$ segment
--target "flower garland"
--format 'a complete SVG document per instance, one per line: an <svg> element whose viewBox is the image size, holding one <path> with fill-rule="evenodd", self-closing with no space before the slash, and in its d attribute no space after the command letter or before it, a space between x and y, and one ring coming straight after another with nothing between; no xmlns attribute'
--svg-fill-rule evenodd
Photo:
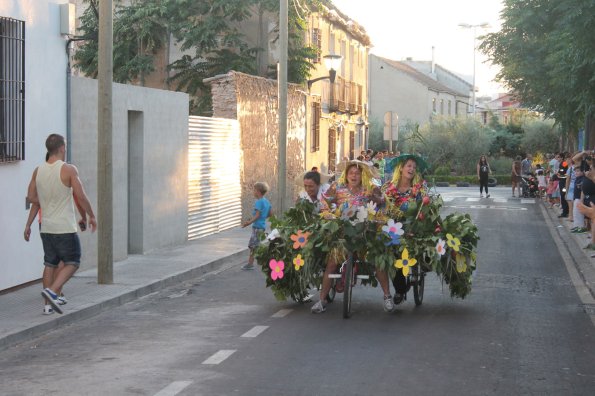
<svg viewBox="0 0 595 396"><path fill-rule="evenodd" d="M332 254L337 262L341 262L349 251L353 252L368 265L361 265L358 269L360 274L374 275L375 267L388 271L390 278L400 269L406 276L412 267L419 265L426 271L436 272L449 287L451 296L463 298L471 291L471 277L476 265L477 229L468 214L453 213L442 219L440 212L443 202L439 195L429 196L426 182L420 182L405 193L401 193L391 185L385 190L386 205L380 208L371 202L364 206L340 205L331 213L317 215L313 204L306 201L300 202L277 218L271 218L271 224L274 230L255 252L256 259L267 277L267 284L279 300L290 298L301 302L308 294L308 289L320 287L328 256ZM372 276L366 282L376 287L378 281ZM294 263L287 266L283 263Z"/></svg>

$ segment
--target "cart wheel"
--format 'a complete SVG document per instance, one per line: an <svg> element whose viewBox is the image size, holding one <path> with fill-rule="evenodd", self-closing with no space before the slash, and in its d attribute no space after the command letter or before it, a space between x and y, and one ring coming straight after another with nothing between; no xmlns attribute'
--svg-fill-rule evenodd
<svg viewBox="0 0 595 396"><path fill-rule="evenodd" d="M352 254L349 254L344 266L344 281L343 304L343 318L349 318L351 314L351 305L353 282L353 258Z"/></svg>
<svg viewBox="0 0 595 396"><path fill-rule="evenodd" d="M336 280L333 279L333 281L330 289L327 295L326 300L328 303L332 303L334 301L336 294Z"/></svg>
<svg viewBox="0 0 595 396"><path fill-rule="evenodd" d="M414 299L416 306L420 306L423 301L424 292L425 278L425 272L419 271L419 267L414 267L413 272L414 270L414 275L416 279L413 285L413 289Z"/></svg>

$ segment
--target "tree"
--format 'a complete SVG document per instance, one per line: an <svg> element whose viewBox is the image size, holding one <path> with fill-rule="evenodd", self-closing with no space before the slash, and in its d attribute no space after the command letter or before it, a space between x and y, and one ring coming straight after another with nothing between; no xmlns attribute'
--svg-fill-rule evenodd
<svg viewBox="0 0 595 396"><path fill-rule="evenodd" d="M511 88L524 104L537 110L554 119L567 131L575 131L585 117L592 113L595 100L595 43L592 36L595 29L595 0L505 0L501 18L503 22L500 32L488 34L482 38L480 49L495 64L502 68L496 78Z"/></svg>
<svg viewBox="0 0 595 396"><path fill-rule="evenodd" d="M123 83L139 81L144 86L144 77L154 71L154 60L159 51L166 51L171 37L178 43L183 55L166 66L173 73L167 83L173 83L175 88L191 94L191 113L208 115L211 110L210 89L203 83L204 79L233 70L256 75L257 69L256 55L261 48L250 47L238 26L255 12L278 12L279 2L272 0L137 0L127 5L117 4L114 18L114 80ZM303 45L304 31L307 14L319 4L319 0L305 0L307 8L298 13L298 7L290 7L289 24L290 43L288 49L288 81L299 83L307 81L317 49ZM98 21L96 9L97 0L89 0L90 5L81 18L81 29L87 37L92 37L75 54L76 66L88 76L95 77L97 73L97 39ZM275 76L277 68L272 68Z"/></svg>

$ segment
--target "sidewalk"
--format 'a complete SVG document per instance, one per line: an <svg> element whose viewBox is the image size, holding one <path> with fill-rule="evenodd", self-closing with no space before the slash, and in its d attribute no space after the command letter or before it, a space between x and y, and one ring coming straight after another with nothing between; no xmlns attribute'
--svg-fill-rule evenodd
<svg viewBox="0 0 595 396"><path fill-rule="evenodd" d="M553 227L552 232L553 238L558 238L557 245L561 254L567 261L571 261L577 271L581 281L584 283L586 293L590 294L589 300L595 299L595 258L591 256L595 254L595 250L582 249L591 241L590 232L582 234L574 234L569 231L573 228L572 222L567 221L567 218L557 218L562 211L558 208L551 209L542 199L539 203L546 222L549 226ZM577 291L581 294L581 290Z"/></svg>
<svg viewBox="0 0 595 396"><path fill-rule="evenodd" d="M64 314L42 315L43 305L41 294L42 286L38 283L0 296L0 351L8 347L38 336L48 331L95 315L109 308L119 306L166 287L217 269L236 260L248 257L247 243L250 236L250 230L237 227L175 247L157 250L143 255L133 255L123 261L114 264L112 285L97 285L97 269L76 273L64 287L68 302L64 307Z"/></svg>

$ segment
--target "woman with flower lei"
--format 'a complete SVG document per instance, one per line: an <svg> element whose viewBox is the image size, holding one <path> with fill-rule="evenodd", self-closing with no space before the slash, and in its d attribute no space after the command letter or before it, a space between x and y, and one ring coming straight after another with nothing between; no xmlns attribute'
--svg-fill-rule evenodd
<svg viewBox="0 0 595 396"><path fill-rule="evenodd" d="M333 183L323 195L326 204L321 213L323 217L330 220L338 215L345 219L349 219L355 216L359 208L366 206L370 202L381 202L381 193L379 187L374 184L378 176L374 168L363 162L356 160L344 162L338 166L343 170L337 182ZM310 308L313 313L321 313L325 311L325 302L331 287L331 280L328 275L335 273L338 265L345 257L345 251L336 251L329 254L327 260L322 282L319 301ZM390 291L387 272L377 269L376 276L384 292L384 304L385 310L390 311L394 308Z"/></svg>
<svg viewBox="0 0 595 396"><path fill-rule="evenodd" d="M426 203L430 201L427 195L427 185L421 176L421 172L427 168L427 165L421 157L413 154L403 154L392 159L390 165L394 170L392 180L386 183L382 186L383 197L385 202L385 213L390 219L394 219L391 223L403 219L412 202ZM403 252L403 259L396 262L401 264L401 268L398 267L393 282L395 289L394 303L398 304L402 302L407 291L407 284L402 265L403 260L410 262L411 265L415 265L416 259L408 257L408 252L405 248ZM403 233L403 230L399 228L399 232Z"/></svg>

